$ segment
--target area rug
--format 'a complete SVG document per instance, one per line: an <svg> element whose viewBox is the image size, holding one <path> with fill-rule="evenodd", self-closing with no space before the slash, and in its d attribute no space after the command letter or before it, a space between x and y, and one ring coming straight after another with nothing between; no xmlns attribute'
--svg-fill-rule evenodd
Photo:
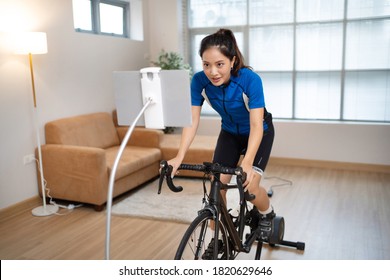
<svg viewBox="0 0 390 280"><path fill-rule="evenodd" d="M178 193L171 192L164 181L161 194L158 194L158 180L149 183L129 193L127 197L120 201L113 204L112 209L112 214L115 215L172 221L182 223L190 223L197 216L197 212L202 208L203 188L203 184L202 179L190 178L174 178L175 185L183 187L183 191ZM228 191L228 207L233 208L238 204L238 192L234 190ZM205 185L209 188L209 183Z"/></svg>

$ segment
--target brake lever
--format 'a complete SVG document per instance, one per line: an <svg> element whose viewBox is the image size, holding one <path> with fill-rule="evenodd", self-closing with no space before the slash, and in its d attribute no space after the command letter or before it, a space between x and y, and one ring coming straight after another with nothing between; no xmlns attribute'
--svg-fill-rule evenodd
<svg viewBox="0 0 390 280"><path fill-rule="evenodd" d="M170 164L168 167L168 172L167 170L166 176L167 184L170 190L174 192L181 192L183 189L183 187L179 186L175 186L173 182L172 176L171 176L173 168Z"/></svg>
<svg viewBox="0 0 390 280"><path fill-rule="evenodd" d="M162 185L164 178L165 177L167 181L167 184L170 190L174 192L180 192L184 189L180 186L175 186L174 184L171 176L173 168L172 166L168 165L167 161L163 160L162 162L161 160L160 167L161 167L159 183L158 194L161 194Z"/></svg>
<svg viewBox="0 0 390 280"><path fill-rule="evenodd" d="M247 192L244 192L245 199L248 201L250 201L254 200L256 196Z"/></svg>
<svg viewBox="0 0 390 280"><path fill-rule="evenodd" d="M242 192L240 192L240 201L241 201L245 198L246 201L251 201L255 199L255 195L251 194L247 191L244 191L243 188L243 183L244 181L245 183L247 174L245 172L241 171L242 172L238 175L237 176L237 180L242 187L244 198L243 196L242 198Z"/></svg>
<svg viewBox="0 0 390 280"><path fill-rule="evenodd" d="M168 164L167 161L164 160L160 162L160 173L158 189L158 194L161 194L162 186L163 180L164 182L164 177L166 176Z"/></svg>

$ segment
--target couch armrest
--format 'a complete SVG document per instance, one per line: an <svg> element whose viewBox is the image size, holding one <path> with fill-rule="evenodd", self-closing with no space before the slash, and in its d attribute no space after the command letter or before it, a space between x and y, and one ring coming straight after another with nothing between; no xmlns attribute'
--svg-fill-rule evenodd
<svg viewBox="0 0 390 280"><path fill-rule="evenodd" d="M68 200L89 202L93 204L99 205L105 202L106 198L108 181L108 170L106 164L106 155L104 150L99 148L67 145L51 144L42 145L42 160L44 175L47 182L47 188L50 189L50 194L54 197Z"/></svg>
<svg viewBox="0 0 390 280"><path fill-rule="evenodd" d="M151 129L140 127L136 127L133 131L132 135L131 135L129 140L128 145L144 147L148 147L159 148L160 144L160 137L164 134L163 131L155 129ZM122 142L128 130L128 127L117 127L117 129L120 141Z"/></svg>

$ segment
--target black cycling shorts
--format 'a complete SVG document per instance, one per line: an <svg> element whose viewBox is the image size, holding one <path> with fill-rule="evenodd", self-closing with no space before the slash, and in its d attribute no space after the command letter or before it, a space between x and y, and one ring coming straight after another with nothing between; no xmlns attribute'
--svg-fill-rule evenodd
<svg viewBox="0 0 390 280"><path fill-rule="evenodd" d="M241 135L235 135L225 131L222 129L219 135L214 154L213 158L213 162L221 164L222 166L231 167L237 167L240 159L241 155L245 155L248 143L249 136ZM264 172L268 162L271 153L274 137L274 129L272 121L267 121L268 128L264 132L262 140L259 148L254 159L253 166L258 168Z"/></svg>

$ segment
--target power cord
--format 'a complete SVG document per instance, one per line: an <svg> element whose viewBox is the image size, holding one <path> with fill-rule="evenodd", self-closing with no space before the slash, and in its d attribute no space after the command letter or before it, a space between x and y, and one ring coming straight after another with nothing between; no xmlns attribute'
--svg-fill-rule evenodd
<svg viewBox="0 0 390 280"><path fill-rule="evenodd" d="M59 207L60 208L66 209L70 211L74 210L76 208L83 206L83 204L77 204L79 205L71 204L67 205L62 205L55 202L50 194L50 188L47 187L47 182L45 178L43 178L44 184L44 188L46 192L46 196L49 198L49 202L51 205L55 205ZM37 166L39 172L40 171L39 164L39 160L35 158L35 161L37 162ZM65 214L58 213L54 213L57 215L63 215Z"/></svg>
<svg viewBox="0 0 390 280"><path fill-rule="evenodd" d="M293 182L289 180L281 178L282 177L271 176L273 177L264 177L265 180L270 179L276 179L284 182L285 183L271 185L267 193L268 197L272 197L274 192L273 189L276 187L288 186L292 186L293 184Z"/></svg>
<svg viewBox="0 0 390 280"><path fill-rule="evenodd" d="M83 204L79 204L77 205L73 204L63 205L57 203L53 201L49 202L54 205L56 205L61 208L71 210L75 209L75 208L83 206Z"/></svg>
<svg viewBox="0 0 390 280"><path fill-rule="evenodd" d="M69 210L69 212L74 210L75 208L83 206L83 204L77 204L79 205L71 204L65 205L59 204L53 200L53 199L50 195L50 189L46 187L46 183L45 185L45 189L47 192L47 197L50 198L49 204L50 202L50 204L58 206L60 208ZM65 215L62 213L55 213L58 215Z"/></svg>

